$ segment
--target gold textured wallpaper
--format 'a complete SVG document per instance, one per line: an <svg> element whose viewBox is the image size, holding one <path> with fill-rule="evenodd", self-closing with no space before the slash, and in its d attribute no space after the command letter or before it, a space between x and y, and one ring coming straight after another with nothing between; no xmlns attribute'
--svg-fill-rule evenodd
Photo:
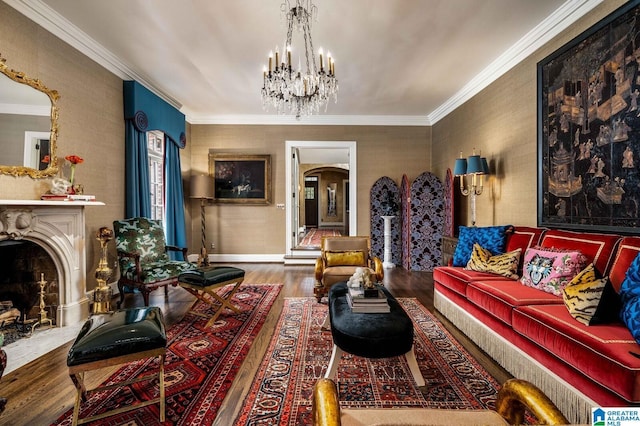
<svg viewBox="0 0 640 426"><path fill-rule="evenodd" d="M464 157L471 155L474 148L488 159L492 173L482 195L477 198L477 226L504 224L535 226L537 222L537 77L537 63L623 4L622 0L609 0L603 3L498 79L471 99L432 126L433 139L432 161L433 173L444 179L447 167L451 168L462 150ZM462 208L462 225L470 225L469 197L459 197L460 203L456 208ZM457 178L455 189L459 193Z"/></svg>
<svg viewBox="0 0 640 426"><path fill-rule="evenodd" d="M510 223L524 225L536 225L536 63L625 2L623 0L608 0L450 114L430 127L344 126L187 125L187 147L182 153L182 166L186 189L190 174L208 173L208 151L272 155L273 204L269 206L212 205L206 208L208 241L217 244L214 253L245 254L283 254L285 250L285 211L275 206L285 202L285 140L357 141L357 193L359 234L369 234L369 190L378 177L387 176L399 183L403 173L411 180L424 171L430 171L442 178L461 150L468 157L474 147L488 158L494 173L486 184L485 193L478 198L478 225ZM37 25L4 3L0 1L0 48L10 67L23 71L60 93L58 156L77 154L86 160L76 170L76 180L84 184L86 192L95 195L107 205L87 208L87 235L93 235L100 226L110 226L113 220L122 218L124 210L124 134L121 79ZM0 199L37 198L50 187L48 181L22 177L0 176ZM188 237L194 254L200 237L199 202L186 199ZM98 261L98 241L87 241L87 271L93 271ZM463 223L468 220L467 198L461 204ZM89 289L96 285L90 272Z"/></svg>

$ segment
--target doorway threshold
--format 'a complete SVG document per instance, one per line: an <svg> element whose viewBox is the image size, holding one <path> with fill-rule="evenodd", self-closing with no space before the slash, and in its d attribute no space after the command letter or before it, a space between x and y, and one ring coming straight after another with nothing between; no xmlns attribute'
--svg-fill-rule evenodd
<svg viewBox="0 0 640 426"><path fill-rule="evenodd" d="M290 255L286 255L284 258L284 265L314 265L317 259L320 255L320 250L304 249L301 250L297 249L293 249Z"/></svg>

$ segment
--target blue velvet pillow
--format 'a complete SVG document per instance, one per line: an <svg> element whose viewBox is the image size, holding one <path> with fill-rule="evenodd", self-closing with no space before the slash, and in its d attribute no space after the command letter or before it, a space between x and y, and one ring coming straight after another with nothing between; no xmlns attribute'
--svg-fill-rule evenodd
<svg viewBox="0 0 640 426"><path fill-rule="evenodd" d="M635 340L640 344L640 298L635 297L623 305L623 307L620 313L620 318L630 331Z"/></svg>
<svg viewBox="0 0 640 426"><path fill-rule="evenodd" d="M619 292L622 303L625 304L629 300L633 298L640 297L640 252L632 262L626 272L625 278L623 281Z"/></svg>
<svg viewBox="0 0 640 426"><path fill-rule="evenodd" d="M622 308L620 312L620 318L630 331L636 341L640 343L640 253L630 265L620 289L620 296L622 304Z"/></svg>
<svg viewBox="0 0 640 426"><path fill-rule="evenodd" d="M504 253L507 234L513 231L513 226L508 225L503 226L481 227L472 227L460 226L458 241L454 254L452 262L453 266L466 266L471 256L473 245L477 243L482 247L490 251L492 255L495 255Z"/></svg>

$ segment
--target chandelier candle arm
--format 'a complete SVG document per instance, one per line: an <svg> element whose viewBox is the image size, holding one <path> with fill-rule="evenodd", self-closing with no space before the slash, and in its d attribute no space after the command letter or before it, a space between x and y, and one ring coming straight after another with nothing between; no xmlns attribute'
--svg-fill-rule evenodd
<svg viewBox="0 0 640 426"><path fill-rule="evenodd" d="M263 70L263 87L261 91L262 103L265 110L271 107L275 108L278 114L294 114L298 120L302 115L310 115L318 113L321 107L327 108L328 101L332 99L337 102L338 83L335 77L335 69L334 60L330 53L325 58L323 50L319 49L319 68L316 62L310 28L310 20L316 13L317 9L311 0L285 0L281 7L287 22L287 34L285 43L287 54L285 63L284 53L280 63L279 47L276 46L275 61L275 71L273 65L273 51L269 55L268 73ZM304 42L303 47L306 69L303 69L300 55L298 69L294 69L291 58L292 52L292 40L294 29L300 33ZM325 72L325 59L327 69Z"/></svg>

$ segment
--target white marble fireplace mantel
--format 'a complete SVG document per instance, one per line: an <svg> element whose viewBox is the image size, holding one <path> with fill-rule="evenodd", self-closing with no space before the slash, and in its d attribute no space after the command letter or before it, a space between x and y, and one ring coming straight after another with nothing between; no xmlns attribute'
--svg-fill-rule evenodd
<svg viewBox="0 0 640 426"><path fill-rule="evenodd" d="M86 294L86 249L85 226L85 206L104 206L103 202L24 200L0 200L0 241L9 240L24 240L31 241L41 246L51 257L56 266L60 291L58 311L56 315L56 322L59 327L76 324L87 319L89 312L89 301Z"/></svg>

